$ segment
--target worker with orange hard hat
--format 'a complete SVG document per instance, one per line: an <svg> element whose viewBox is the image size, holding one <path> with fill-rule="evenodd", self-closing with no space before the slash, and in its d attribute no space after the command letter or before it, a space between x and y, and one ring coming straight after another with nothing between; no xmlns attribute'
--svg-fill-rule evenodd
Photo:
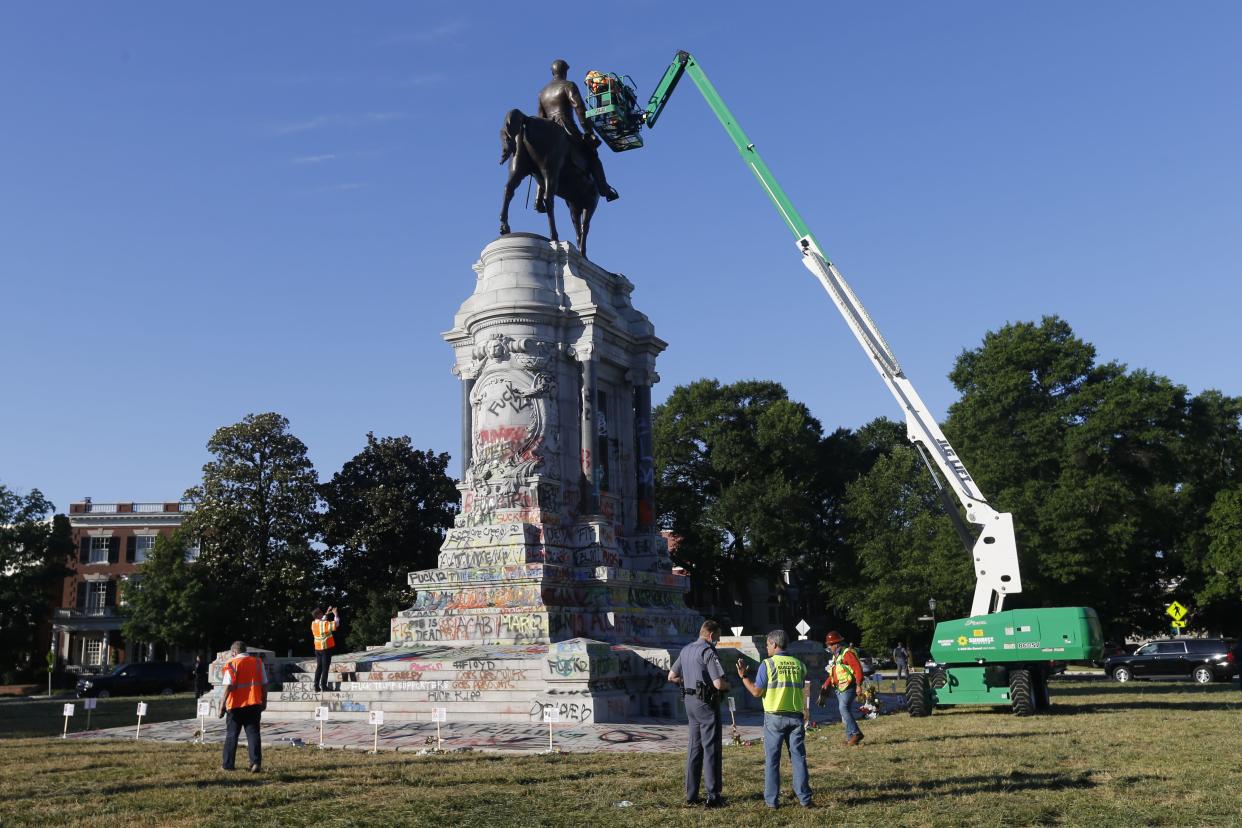
<svg viewBox="0 0 1242 828"><path fill-rule="evenodd" d="M861 692L864 678L863 668L855 651L838 631L832 630L827 635L825 641L832 654L832 658L828 666L828 675L821 689L817 702L821 706L825 706L827 693L830 687L836 690L841 720L845 728L846 745L859 746L864 737L853 715L853 705L857 696Z"/></svg>

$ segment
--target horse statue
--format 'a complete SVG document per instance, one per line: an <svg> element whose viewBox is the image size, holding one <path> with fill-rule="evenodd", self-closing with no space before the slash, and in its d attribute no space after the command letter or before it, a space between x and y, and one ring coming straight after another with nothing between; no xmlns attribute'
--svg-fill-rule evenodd
<svg viewBox="0 0 1242 828"><path fill-rule="evenodd" d="M590 224L600 198L596 182L587 169L585 160L573 149L571 137L564 128L550 120L528 116L515 109L507 113L500 134L502 149L501 163L509 162L509 170L500 217L500 235L509 234L508 214L510 202L519 184L528 176L535 176L538 185L535 210L547 213L550 239L557 242L558 236L554 214L554 197L559 196L568 206L575 231L579 250L585 258Z"/></svg>

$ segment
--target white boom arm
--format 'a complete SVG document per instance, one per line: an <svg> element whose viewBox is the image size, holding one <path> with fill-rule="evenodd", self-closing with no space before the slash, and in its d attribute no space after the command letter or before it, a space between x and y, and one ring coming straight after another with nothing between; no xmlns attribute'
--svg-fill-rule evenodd
<svg viewBox="0 0 1242 828"><path fill-rule="evenodd" d="M982 527L973 547L972 554L977 580L970 615L975 616L1001 611L1005 595L1022 592L1012 514L998 512L990 506L901 368L893 353L864 307L839 271L824 255L812 237L808 235L799 239L798 245L805 265L818 279L829 294L849 327L905 413L908 439L934 462L964 508L967 520Z"/></svg>

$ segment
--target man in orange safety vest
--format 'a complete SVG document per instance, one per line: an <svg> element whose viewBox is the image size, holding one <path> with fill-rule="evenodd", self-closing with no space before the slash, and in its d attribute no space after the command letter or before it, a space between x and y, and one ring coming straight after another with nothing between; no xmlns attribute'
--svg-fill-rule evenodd
<svg viewBox="0 0 1242 828"><path fill-rule="evenodd" d="M340 611L334 607L329 607L326 613L322 610L317 608L313 611L311 628L316 658L316 668L314 676L314 692L326 692L328 688L328 679L333 649L335 645L334 634L338 628L340 620ZM332 620L328 620L327 616L332 616Z"/></svg>
<svg viewBox="0 0 1242 828"><path fill-rule="evenodd" d="M266 690L267 678L262 659L247 653L247 646L239 640L232 644L230 653L231 657L222 670L222 682L224 689L222 713L226 718L226 733L223 750L222 770L233 770L240 731L244 728L246 733L250 773L260 772L262 763L260 733L261 714L266 707Z"/></svg>

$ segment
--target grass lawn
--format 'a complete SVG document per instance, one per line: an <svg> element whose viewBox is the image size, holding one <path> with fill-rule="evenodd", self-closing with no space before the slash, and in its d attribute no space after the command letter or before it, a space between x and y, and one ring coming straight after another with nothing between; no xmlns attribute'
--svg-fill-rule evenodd
<svg viewBox="0 0 1242 828"><path fill-rule="evenodd" d="M0 772L5 780L0 825L384 825L594 826L599 825L945 825L1222 825L1242 823L1242 747L1237 733L1242 697L1234 686L1080 681L1055 685L1056 710L1048 715L1022 719L986 709L945 709L921 721L899 713L863 724L868 739L862 749L845 749L839 728L812 732L808 746L818 809L807 813L792 804L773 816L762 807L762 748L725 747L725 794L731 805L720 811L682 808L682 755L628 754L502 756L468 752L436 757L291 748L267 749L262 775L218 771L218 748L189 745L63 742L55 738L0 739ZM0 734L9 735L15 711L0 706ZM192 706L192 700L174 699L157 704ZM56 717L43 723L59 733ZM782 775L788 792L788 761Z"/></svg>

